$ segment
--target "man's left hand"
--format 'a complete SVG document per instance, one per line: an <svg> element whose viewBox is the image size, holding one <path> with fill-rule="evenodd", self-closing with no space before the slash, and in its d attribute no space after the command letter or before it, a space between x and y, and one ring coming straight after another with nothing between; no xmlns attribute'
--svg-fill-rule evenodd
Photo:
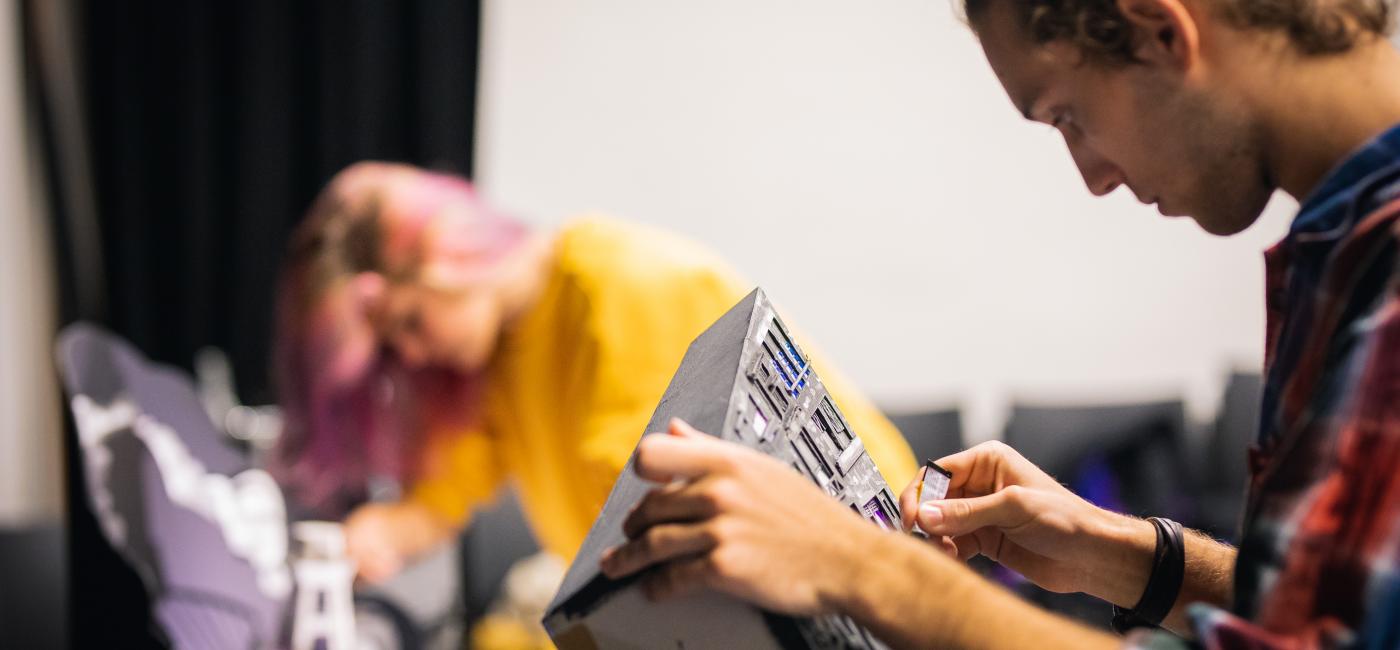
<svg viewBox="0 0 1400 650"><path fill-rule="evenodd" d="M669 434L648 434L639 445L635 466L639 476L663 484L644 497L622 525L629 541L603 554L602 569L612 579L652 568L641 583L648 597L661 599L709 587L776 611L803 616L836 612L838 595L855 580L855 571L885 533L840 504L781 461L750 449L705 435L679 420L672 420Z"/></svg>

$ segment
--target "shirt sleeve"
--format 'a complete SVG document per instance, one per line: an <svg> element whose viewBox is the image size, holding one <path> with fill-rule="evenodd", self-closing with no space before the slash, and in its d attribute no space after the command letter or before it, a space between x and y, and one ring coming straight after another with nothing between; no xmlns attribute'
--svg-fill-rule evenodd
<svg viewBox="0 0 1400 650"><path fill-rule="evenodd" d="M1222 609L1204 604L1194 604L1188 610L1188 616L1198 636L1196 640L1187 640L1165 631L1140 629L1129 634L1125 639L1125 647L1134 650L1185 650L1189 649L1224 650L1291 650L1319 648L1393 648L1400 637L1394 636L1396 631L1392 630L1388 641L1365 642L1336 620L1321 618L1306 622L1304 627L1287 634L1272 632ZM1381 614L1382 618L1393 619L1396 614L1392 606L1391 612Z"/></svg>
<svg viewBox="0 0 1400 650"><path fill-rule="evenodd" d="M636 269L620 283L648 300L596 300L594 316L601 346L598 377L586 430L585 453L613 477L626 465L637 439L693 339L750 292L749 286L718 260L703 258L697 251L677 257L698 260L685 266L677 263L666 273ZM901 433L870 400L820 355L801 342L823 383L896 495L914 475L915 459Z"/></svg>
<svg viewBox="0 0 1400 650"><path fill-rule="evenodd" d="M610 486L628 462L659 401L692 341L739 299L741 286L719 266L673 264L647 274L638 269L613 273L614 282L591 289L590 328L598 346L594 380L588 394L581 445L583 471L593 473L600 484Z"/></svg>
<svg viewBox="0 0 1400 650"><path fill-rule="evenodd" d="M410 489L408 500L422 505L444 520L459 526L466 524L475 508L493 498L503 479L494 443L487 433L478 429L472 429L463 433L445 437L429 446L424 474Z"/></svg>
<svg viewBox="0 0 1400 650"><path fill-rule="evenodd" d="M1139 632L1127 638L1128 648L1170 648L1203 647L1211 650L1325 648L1400 648L1400 576L1394 569L1400 559L1400 427L1400 307L1394 275L1383 294L1348 328L1343 349L1351 350L1332 375L1348 382L1338 388L1354 395L1340 411L1316 416L1328 430L1332 457L1316 459L1327 466L1279 522L1289 541L1268 581L1268 591L1259 595L1259 620L1249 620L1215 607L1195 604L1187 612L1198 639L1198 647L1163 632ZM1288 501L1270 502L1271 493L1261 497L1276 508Z"/></svg>

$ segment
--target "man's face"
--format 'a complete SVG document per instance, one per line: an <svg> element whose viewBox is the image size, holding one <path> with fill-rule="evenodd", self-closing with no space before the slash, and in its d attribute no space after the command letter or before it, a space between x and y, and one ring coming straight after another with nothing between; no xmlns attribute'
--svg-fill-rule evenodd
<svg viewBox="0 0 1400 650"><path fill-rule="evenodd" d="M1154 204L1164 216L1190 216L1206 231L1223 236L1240 232L1257 220L1275 188L1264 170L1261 141L1239 102L1212 84L1213 76L1203 59L1192 56L1190 64L1175 65L1163 49L1137 63L1118 65L1086 59L1076 45L1066 42L1034 43L1016 16L1012 0L996 0L973 20L988 60L1015 106L1029 119L1050 124L1059 130L1089 190L1100 197L1125 184L1143 204Z"/></svg>

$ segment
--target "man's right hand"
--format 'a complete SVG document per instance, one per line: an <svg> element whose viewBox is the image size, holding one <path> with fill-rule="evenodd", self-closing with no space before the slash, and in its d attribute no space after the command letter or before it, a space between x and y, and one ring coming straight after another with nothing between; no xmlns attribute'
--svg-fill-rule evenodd
<svg viewBox="0 0 1400 650"><path fill-rule="evenodd" d="M904 527L908 531L915 522L934 539L944 536L951 538L961 559L981 554L1017 572L1043 588L1057 592L1083 591L1124 607L1132 607L1144 592L1157 539L1151 523L1102 510L1077 496L1002 442L988 442L936 461L953 474L947 498L921 506L917 502L918 479L905 488L900 500Z"/></svg>

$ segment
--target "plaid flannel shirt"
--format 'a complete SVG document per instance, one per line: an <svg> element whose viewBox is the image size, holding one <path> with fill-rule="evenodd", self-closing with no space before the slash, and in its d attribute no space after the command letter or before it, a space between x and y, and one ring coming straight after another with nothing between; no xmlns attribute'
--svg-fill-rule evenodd
<svg viewBox="0 0 1400 650"><path fill-rule="evenodd" d="M1400 401L1400 167L1400 125L1360 149L1330 173L1302 206L1286 238L1266 253L1268 317L1265 382L1258 440L1249 453L1250 481L1230 611L1195 603L1188 611L1200 644L1208 648L1400 648ZM1184 641L1161 632L1139 632L1129 638L1130 645L1151 648L1181 647Z"/></svg>

